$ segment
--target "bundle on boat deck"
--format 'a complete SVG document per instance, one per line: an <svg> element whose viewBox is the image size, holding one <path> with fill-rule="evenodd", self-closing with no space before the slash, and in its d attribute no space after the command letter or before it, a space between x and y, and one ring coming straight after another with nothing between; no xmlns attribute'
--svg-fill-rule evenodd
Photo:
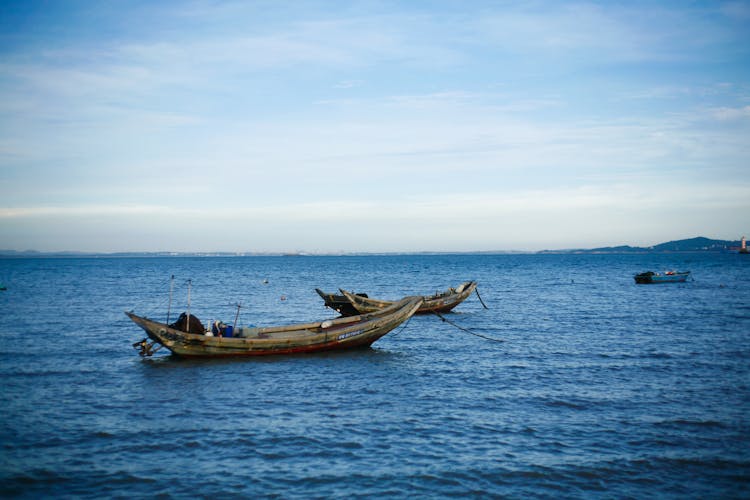
<svg viewBox="0 0 750 500"><path fill-rule="evenodd" d="M188 321L188 317L187 313L183 312L175 322L169 325L169 327L183 332L190 333L202 333L206 331L206 329L200 320L194 315L190 315Z"/></svg>

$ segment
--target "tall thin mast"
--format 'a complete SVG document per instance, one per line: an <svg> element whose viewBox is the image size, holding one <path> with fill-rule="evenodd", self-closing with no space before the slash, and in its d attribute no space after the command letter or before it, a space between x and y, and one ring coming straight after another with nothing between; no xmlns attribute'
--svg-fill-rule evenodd
<svg viewBox="0 0 750 500"><path fill-rule="evenodd" d="M174 275L171 275L170 282L169 300L167 313L167 317L166 324L169 324L171 307L173 294L174 280Z"/></svg>
<svg viewBox="0 0 750 500"><path fill-rule="evenodd" d="M241 304L238 303L237 306L237 311L233 327L233 332L236 331L239 314L240 312Z"/></svg>
<svg viewBox="0 0 750 500"><path fill-rule="evenodd" d="M190 328L190 311L191 289L191 281L190 278L187 282L188 286L187 308L187 328L186 330L189 334Z"/></svg>

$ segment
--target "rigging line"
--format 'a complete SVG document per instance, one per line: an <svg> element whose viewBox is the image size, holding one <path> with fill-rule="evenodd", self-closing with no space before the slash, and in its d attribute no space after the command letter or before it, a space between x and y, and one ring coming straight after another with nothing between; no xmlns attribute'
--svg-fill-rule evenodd
<svg viewBox="0 0 750 500"><path fill-rule="evenodd" d="M137 307L140 312L138 313L143 316L148 317L154 318L162 314L164 307L167 303L167 299L163 299L155 304L147 305L145 301L141 301L140 305L136 303L135 307L131 307L130 311L134 311Z"/></svg>
<svg viewBox="0 0 750 500"><path fill-rule="evenodd" d="M165 309L169 312L172 307L172 299L174 280L174 274L164 282L170 286L170 292L168 297L162 299L157 302L149 304L146 299L142 299L138 304L131 308L131 311L137 309L142 312L141 316L152 318L156 318L162 315ZM166 322L169 323L169 315ZM186 283L190 281L192 280L187 280Z"/></svg>
<svg viewBox="0 0 750 500"><path fill-rule="evenodd" d="M432 312L443 321L453 326L458 329L475 336L488 340L501 343L506 341L504 339L500 339L487 336L474 332L466 328L462 327L447 319L437 312Z"/></svg>
<svg viewBox="0 0 750 500"><path fill-rule="evenodd" d="M144 298L131 309L131 312L137 308L142 311L141 315L148 317L154 318L162 314L165 304L169 310L170 308L170 298L164 298L155 303L151 302L150 305ZM166 280L166 284L171 285L174 279L174 274L168 279Z"/></svg>
<svg viewBox="0 0 750 500"><path fill-rule="evenodd" d="M487 306L484 302L479 293L478 288L475 288L475 292L481 303L485 309L489 309Z"/></svg>

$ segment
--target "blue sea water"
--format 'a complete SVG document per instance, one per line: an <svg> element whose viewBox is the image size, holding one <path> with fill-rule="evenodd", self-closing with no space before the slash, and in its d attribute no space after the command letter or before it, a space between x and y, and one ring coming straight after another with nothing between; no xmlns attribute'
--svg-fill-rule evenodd
<svg viewBox="0 0 750 500"><path fill-rule="evenodd" d="M0 260L0 279L9 289L0 293L0 496L4 498L203 497L300 498L384 497L635 498L750 498L750 258L738 254L695 254L655 255L443 255L4 259ZM163 351L143 360L130 345L144 335L122 312L129 309L166 320L170 274L177 276L172 318L186 307L188 278L191 282L191 312L203 320L234 320L236 302L242 303L240 324L262 326L334 317L313 289L348 288L382 298L432 293L474 278L487 310L474 295L443 320L420 315L366 349L348 352L222 360L182 360ZM634 285L633 274L648 270L692 270L694 280L683 284Z"/></svg>

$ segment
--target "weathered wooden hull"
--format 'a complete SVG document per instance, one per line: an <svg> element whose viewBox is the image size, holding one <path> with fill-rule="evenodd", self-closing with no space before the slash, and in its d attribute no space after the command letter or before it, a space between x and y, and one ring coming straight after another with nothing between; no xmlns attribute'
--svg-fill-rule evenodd
<svg viewBox="0 0 750 500"><path fill-rule="evenodd" d="M188 333L172 328L168 325L126 311L127 316L146 332L149 338L167 348L174 354L185 357L253 356L290 354L347 349L368 346L410 318L416 311L424 300L420 297L407 297L396 303L392 307L374 314L366 314L311 323L277 327L237 328L234 337L207 336L201 333Z"/></svg>
<svg viewBox="0 0 750 500"><path fill-rule="evenodd" d="M685 282L691 273L688 271L686 272L678 272L667 274L663 274L647 272L636 275L634 277L636 284L649 284L672 283L676 283Z"/></svg>
<svg viewBox="0 0 750 500"><path fill-rule="evenodd" d="M462 284L455 288L451 288L444 292L429 296L423 296L424 301L415 314L443 313L449 312L472 294L475 290L478 282L470 281ZM345 290L340 290L342 293L359 313L368 313L381 310L395 303L391 301L374 299L353 294Z"/></svg>

